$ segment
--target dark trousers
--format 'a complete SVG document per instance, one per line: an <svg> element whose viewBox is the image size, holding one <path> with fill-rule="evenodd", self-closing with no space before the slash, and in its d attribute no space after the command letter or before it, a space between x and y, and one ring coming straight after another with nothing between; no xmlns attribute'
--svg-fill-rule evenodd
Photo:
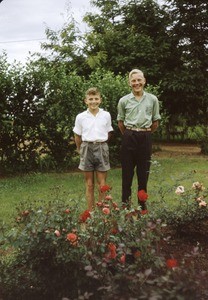
<svg viewBox="0 0 208 300"><path fill-rule="evenodd" d="M147 185L150 167L151 162L152 146L152 139L151 132L139 132L126 129L124 133L122 140L121 153L122 179L122 200L123 204L130 204L131 196L131 189L134 173L135 166L136 168L137 179L138 185L138 190L145 190L147 193Z"/></svg>

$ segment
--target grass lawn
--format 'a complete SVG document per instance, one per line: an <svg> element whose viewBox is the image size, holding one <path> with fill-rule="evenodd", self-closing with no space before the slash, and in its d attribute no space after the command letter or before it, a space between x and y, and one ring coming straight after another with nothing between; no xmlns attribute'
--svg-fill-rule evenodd
<svg viewBox="0 0 208 300"><path fill-rule="evenodd" d="M77 199L80 203L80 211L86 208L85 195L85 189L83 175L81 172L71 172L67 173L56 173L42 174L38 173L7 178L0 178L0 219L8 223L12 221L15 215L16 207L22 202L39 201L37 202L51 201L59 199L64 202L70 199ZM186 188L190 188L195 180L204 184L205 188L208 181L208 171L207 166L208 158L200 155L179 155L171 157L160 157L160 155L154 154L149 180L148 191L150 204L152 199L159 199L162 195L170 204L173 197L176 185L182 185ZM108 179L107 183L112 186L112 195L115 202L120 203L121 187L121 168L111 169L108 173ZM136 206L136 195L137 193L136 180L134 180L132 191L132 201Z"/></svg>

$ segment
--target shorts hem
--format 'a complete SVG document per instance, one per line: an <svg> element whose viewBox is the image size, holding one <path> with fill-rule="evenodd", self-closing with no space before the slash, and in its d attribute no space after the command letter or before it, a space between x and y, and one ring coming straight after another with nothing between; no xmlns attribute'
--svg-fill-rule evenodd
<svg viewBox="0 0 208 300"><path fill-rule="evenodd" d="M96 168L89 169L85 169L81 167L77 167L82 171L87 172L99 171L97 172L106 172L110 170L111 168L110 167L105 169L94 169Z"/></svg>

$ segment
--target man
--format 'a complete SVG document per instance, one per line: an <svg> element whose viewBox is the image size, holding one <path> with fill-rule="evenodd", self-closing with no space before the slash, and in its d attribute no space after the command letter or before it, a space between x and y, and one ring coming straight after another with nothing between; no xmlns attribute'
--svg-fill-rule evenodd
<svg viewBox="0 0 208 300"><path fill-rule="evenodd" d="M129 84L132 90L130 94L126 95L119 100L118 107L118 117L117 115L118 126L122 134L121 158L122 174L122 198L123 206L129 208L131 203L131 189L135 166L136 170L138 185L138 202L142 209L142 210L146 210L147 189L147 185L150 167L152 150L152 138L151 133L155 131L159 125L157 121L161 119L159 112L159 103L156 96L145 91L144 88L146 80L142 71L138 69L133 69L129 74Z"/></svg>

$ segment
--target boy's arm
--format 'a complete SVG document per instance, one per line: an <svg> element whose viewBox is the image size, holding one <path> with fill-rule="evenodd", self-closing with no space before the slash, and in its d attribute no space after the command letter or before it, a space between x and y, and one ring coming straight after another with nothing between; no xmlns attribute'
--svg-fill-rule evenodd
<svg viewBox="0 0 208 300"><path fill-rule="evenodd" d="M124 134L124 132L126 128L123 121L121 120L118 121L118 126L120 130L121 134Z"/></svg>
<svg viewBox="0 0 208 300"><path fill-rule="evenodd" d="M108 138L107 142L108 142L112 139L113 133L113 131L109 131L111 132L108 132Z"/></svg>
<svg viewBox="0 0 208 300"><path fill-rule="evenodd" d="M82 141L81 136L76 134L75 135L75 143L77 148L78 154L80 152L80 148Z"/></svg>

